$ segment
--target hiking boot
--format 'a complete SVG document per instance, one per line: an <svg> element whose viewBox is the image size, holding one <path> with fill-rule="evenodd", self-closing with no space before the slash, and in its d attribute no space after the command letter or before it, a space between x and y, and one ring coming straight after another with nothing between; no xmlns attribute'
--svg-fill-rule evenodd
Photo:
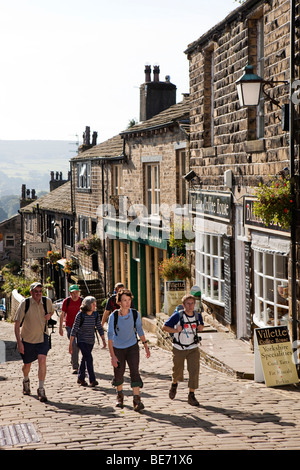
<svg viewBox="0 0 300 470"><path fill-rule="evenodd" d="M91 387L94 387L98 385L98 381L94 380L96 381L92 381L90 384Z"/></svg>
<svg viewBox="0 0 300 470"><path fill-rule="evenodd" d="M176 395L177 391L177 388L178 384L176 383L175 385L173 382L169 391L169 397L170 399L174 399Z"/></svg>
<svg viewBox="0 0 300 470"><path fill-rule="evenodd" d="M143 403L142 403L139 395L134 395L133 400L133 405L134 411L139 411L143 409L144 409L144 407Z"/></svg>
<svg viewBox="0 0 300 470"><path fill-rule="evenodd" d="M26 395L30 395L31 391L30 390L30 381L28 378L27 380L23 379L23 394Z"/></svg>
<svg viewBox="0 0 300 470"><path fill-rule="evenodd" d="M197 406L201 405L199 403L195 397L194 392L190 392L188 396L188 403L192 406Z"/></svg>
<svg viewBox="0 0 300 470"><path fill-rule="evenodd" d="M117 392L117 396L116 407L118 407L123 408L124 396L123 392Z"/></svg>
<svg viewBox="0 0 300 470"><path fill-rule="evenodd" d="M79 379L78 378L77 383L80 384L80 385L85 387L88 386L87 382L85 380Z"/></svg>
<svg viewBox="0 0 300 470"><path fill-rule="evenodd" d="M41 402L47 402L47 397L46 397L44 388L38 388L37 393L38 393L38 397Z"/></svg>

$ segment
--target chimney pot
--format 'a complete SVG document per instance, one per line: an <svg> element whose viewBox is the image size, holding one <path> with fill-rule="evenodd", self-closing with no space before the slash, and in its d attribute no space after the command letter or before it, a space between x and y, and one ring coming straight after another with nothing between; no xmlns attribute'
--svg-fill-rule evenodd
<svg viewBox="0 0 300 470"><path fill-rule="evenodd" d="M156 82L159 82L159 77L160 69L158 65L156 66L154 66L153 68L154 80L152 81Z"/></svg>
<svg viewBox="0 0 300 470"><path fill-rule="evenodd" d="M145 82L150 82L151 80L151 65L145 65Z"/></svg>

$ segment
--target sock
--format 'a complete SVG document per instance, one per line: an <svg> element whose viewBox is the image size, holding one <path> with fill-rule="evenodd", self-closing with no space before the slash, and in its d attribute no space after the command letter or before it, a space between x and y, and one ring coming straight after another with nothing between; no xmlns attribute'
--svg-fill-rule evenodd
<svg viewBox="0 0 300 470"><path fill-rule="evenodd" d="M44 388L44 381L40 380L39 381L39 388Z"/></svg>

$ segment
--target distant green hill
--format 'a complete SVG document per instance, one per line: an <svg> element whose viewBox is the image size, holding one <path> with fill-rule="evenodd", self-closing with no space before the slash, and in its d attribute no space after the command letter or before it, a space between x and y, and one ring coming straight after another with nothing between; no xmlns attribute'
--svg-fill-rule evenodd
<svg viewBox="0 0 300 470"><path fill-rule="evenodd" d="M20 196L22 184L26 184L27 189L34 189L37 191L48 191L51 171L63 173L63 179L67 179L69 168L69 159L77 155L77 146L75 142L59 141L21 140L12 141L6 140L0 140L0 197L7 195L15 194Z"/></svg>

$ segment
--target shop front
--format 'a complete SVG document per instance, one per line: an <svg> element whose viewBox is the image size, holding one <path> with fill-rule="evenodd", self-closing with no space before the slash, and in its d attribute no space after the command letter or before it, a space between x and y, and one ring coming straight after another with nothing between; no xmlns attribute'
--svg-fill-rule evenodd
<svg viewBox="0 0 300 470"><path fill-rule="evenodd" d="M193 224L195 235L195 284L200 287L201 293L201 298L207 312L212 313L217 320L227 324L231 325L233 320L233 300L232 280L233 270L232 255L233 251L232 228L231 222L232 216L232 208L231 193L223 192L214 192L198 190L189 192L190 201L190 212L193 217Z"/></svg>
<svg viewBox="0 0 300 470"><path fill-rule="evenodd" d="M252 297L254 301L253 310L253 320L254 326L262 328L272 326L289 325L288 275L288 264L290 248L290 233L277 225L267 227L258 219L253 215L253 199L246 197L244 201L244 223L248 231L251 249L250 253L253 272L253 292Z"/></svg>
<svg viewBox="0 0 300 470"><path fill-rule="evenodd" d="M163 281L160 277L158 268L159 264L167 255L168 234L160 227L155 227L146 223L139 223L114 219L105 217L105 232L111 248L111 262L107 269L111 269L111 276L113 283L122 282L131 290L134 296L134 302L136 307L142 316L149 315L154 315L162 310L164 288Z"/></svg>

